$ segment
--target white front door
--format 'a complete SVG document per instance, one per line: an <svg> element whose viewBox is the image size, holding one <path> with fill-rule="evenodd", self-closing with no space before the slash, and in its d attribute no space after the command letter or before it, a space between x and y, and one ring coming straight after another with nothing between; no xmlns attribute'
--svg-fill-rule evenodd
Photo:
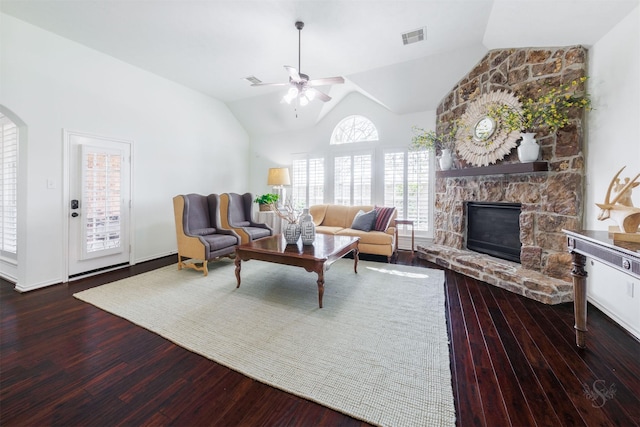
<svg viewBox="0 0 640 427"><path fill-rule="evenodd" d="M131 142L73 132L65 131L65 140L67 147L69 171L68 214L68 277L72 277L115 266L129 263L130 259L129 235L130 231L130 185L131 166L130 162Z"/></svg>

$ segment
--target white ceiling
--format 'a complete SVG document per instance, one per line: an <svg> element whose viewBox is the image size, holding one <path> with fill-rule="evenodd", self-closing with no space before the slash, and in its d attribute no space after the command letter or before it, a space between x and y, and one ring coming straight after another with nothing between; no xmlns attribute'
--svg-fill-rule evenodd
<svg viewBox="0 0 640 427"><path fill-rule="evenodd" d="M0 11L226 102L251 134L271 133L314 124L350 92L359 92L398 114L435 109L443 96L488 50L506 47L592 45L639 4L640 0L420 0L228 0L0 0ZM282 82L288 80L283 65L298 66L298 33L294 25L295 20L303 20L301 70L312 78L345 76L347 84L321 88L335 98L327 104L316 101L306 107L301 119L295 119L291 107L279 104L284 88L251 87L244 77L253 75L265 82ZM402 44L401 33L426 26L426 41L406 46Z"/></svg>

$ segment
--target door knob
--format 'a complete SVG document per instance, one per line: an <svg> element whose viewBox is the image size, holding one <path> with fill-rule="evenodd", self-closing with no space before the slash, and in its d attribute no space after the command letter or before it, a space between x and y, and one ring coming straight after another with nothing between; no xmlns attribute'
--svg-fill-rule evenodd
<svg viewBox="0 0 640 427"><path fill-rule="evenodd" d="M76 212L74 212L70 215L73 217L74 217L74 218L79 216L80 215Z"/></svg>

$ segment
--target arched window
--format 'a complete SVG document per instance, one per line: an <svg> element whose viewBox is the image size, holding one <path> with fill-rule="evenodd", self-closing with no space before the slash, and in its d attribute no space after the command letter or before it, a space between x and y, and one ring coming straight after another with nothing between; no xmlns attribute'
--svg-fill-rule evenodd
<svg viewBox="0 0 640 427"><path fill-rule="evenodd" d="M357 115L353 115L345 118L335 127L331 137L330 143L331 145L368 141L375 141L379 140L377 128L370 120L363 116Z"/></svg>

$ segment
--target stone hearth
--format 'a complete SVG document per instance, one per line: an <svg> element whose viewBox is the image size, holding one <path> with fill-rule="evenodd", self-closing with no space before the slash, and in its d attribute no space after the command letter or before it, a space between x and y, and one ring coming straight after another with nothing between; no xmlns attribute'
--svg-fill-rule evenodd
<svg viewBox="0 0 640 427"><path fill-rule="evenodd" d="M517 263L470 251L452 248L446 246L433 244L428 246L417 245L417 257L463 274L546 304L555 304L573 301L573 284L563 280L551 278L537 271L526 269Z"/></svg>
<svg viewBox="0 0 640 427"><path fill-rule="evenodd" d="M582 225L584 170L582 115L577 111L569 125L555 134L541 130L535 135L541 147L541 160L549 167L526 173L470 173L466 176L436 175L434 226L434 245L419 247L418 256L427 260L542 302L552 304L571 301L573 297L570 273L571 257L567 251L563 229L579 229ZM441 102L437 111L438 132L442 132L448 122L461 117L470 103L481 95L496 90L510 90L521 96L527 96L548 85L556 86L586 75L586 50L580 46L567 47L508 49L491 50L451 91ZM466 222L464 205L465 201L521 203L522 208L520 216L521 265L464 249ZM497 164L519 163L517 154L514 150ZM456 168L465 169L471 166L457 161Z"/></svg>

